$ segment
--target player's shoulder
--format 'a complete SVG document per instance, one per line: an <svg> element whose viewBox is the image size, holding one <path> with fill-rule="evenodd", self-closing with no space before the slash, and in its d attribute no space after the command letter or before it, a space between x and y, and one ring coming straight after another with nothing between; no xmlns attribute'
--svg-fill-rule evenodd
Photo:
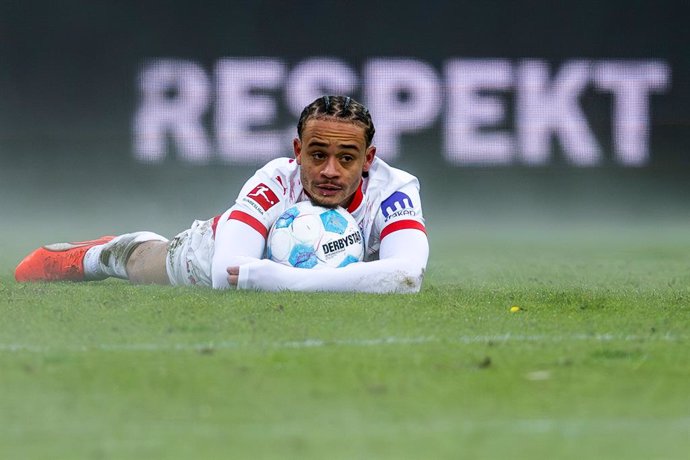
<svg viewBox="0 0 690 460"><path fill-rule="evenodd" d="M268 162L262 167L258 170L271 176L278 174L288 176L295 173L298 169L298 165L294 158L283 157L279 157Z"/></svg>
<svg viewBox="0 0 690 460"><path fill-rule="evenodd" d="M413 187L419 190L419 181L417 177L408 172L390 165L383 160L377 157L372 164L369 173L369 188L378 190L385 194L388 191L393 192L402 188L409 187Z"/></svg>
<svg viewBox="0 0 690 460"><path fill-rule="evenodd" d="M252 184L260 183L270 186L274 191L282 196L291 196L296 194L295 189L299 187L300 183L299 176L299 167L294 158L281 157L271 160L259 169L250 181Z"/></svg>
<svg viewBox="0 0 690 460"><path fill-rule="evenodd" d="M371 221L374 230L374 239L370 240L372 248L377 248L378 243L386 235L394 231L405 229L424 229L424 223L418 178L407 172L389 165L384 161L379 159L373 163L370 172L368 188L366 192L373 217Z"/></svg>

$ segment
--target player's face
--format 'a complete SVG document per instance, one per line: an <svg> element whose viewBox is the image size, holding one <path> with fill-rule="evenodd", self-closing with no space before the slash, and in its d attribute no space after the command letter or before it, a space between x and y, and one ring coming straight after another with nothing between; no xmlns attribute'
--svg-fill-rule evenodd
<svg viewBox="0 0 690 460"><path fill-rule="evenodd" d="M302 139L295 139L293 145L296 161L301 167L301 179L304 190L314 202L323 206L332 207L339 205L345 207L349 205L361 181L362 173L368 171L375 156L375 146L366 147L365 130L361 125L334 119L311 119L306 122L302 132Z"/></svg>

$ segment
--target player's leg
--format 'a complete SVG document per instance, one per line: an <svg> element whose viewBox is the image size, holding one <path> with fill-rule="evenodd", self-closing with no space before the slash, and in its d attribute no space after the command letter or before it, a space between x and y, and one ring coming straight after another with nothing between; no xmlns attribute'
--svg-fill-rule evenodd
<svg viewBox="0 0 690 460"><path fill-rule="evenodd" d="M148 241L137 245L129 257L126 264L126 271L130 282L137 284L154 284L167 285L171 284L167 273L166 264L166 259L168 251L168 242L158 241Z"/></svg>
<svg viewBox="0 0 690 460"><path fill-rule="evenodd" d="M61 243L44 246L34 251L22 260L15 270L16 281L77 281L100 280L109 277L128 279L128 261L139 245L150 242L160 243L165 246L168 240L161 236L150 232L136 232L113 237L105 237L95 240L72 243ZM136 271L136 281L141 282L153 282L162 281L160 269L165 270L165 257L159 257L160 251L152 251L146 250L138 253L133 266ZM141 262L150 253L151 261Z"/></svg>
<svg viewBox="0 0 690 460"><path fill-rule="evenodd" d="M61 280L78 281L99 280L111 277L127 279L134 283L145 284L160 284L212 286L211 275L211 266L214 248L214 218L207 221L195 221L191 228L180 233L169 242L166 238L151 232L138 232L79 243L63 243L41 247L28 255L17 267L15 274L16 281L54 281Z"/></svg>
<svg viewBox="0 0 690 460"><path fill-rule="evenodd" d="M150 232L135 232L118 236L106 244L92 248L85 254L83 262L84 270L87 275L87 279L102 279L108 277L114 277L129 280L136 283L150 283L168 284L167 279L163 279L160 275L161 270L165 273L165 249L168 243L167 239L157 234Z"/></svg>

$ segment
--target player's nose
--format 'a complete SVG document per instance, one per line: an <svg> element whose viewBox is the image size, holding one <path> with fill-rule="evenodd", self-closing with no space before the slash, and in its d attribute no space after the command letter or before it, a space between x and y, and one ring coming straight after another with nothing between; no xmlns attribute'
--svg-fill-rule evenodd
<svg viewBox="0 0 690 460"><path fill-rule="evenodd" d="M331 178L337 177L339 175L338 162L336 158L330 157L324 164L322 169L321 174L326 177Z"/></svg>

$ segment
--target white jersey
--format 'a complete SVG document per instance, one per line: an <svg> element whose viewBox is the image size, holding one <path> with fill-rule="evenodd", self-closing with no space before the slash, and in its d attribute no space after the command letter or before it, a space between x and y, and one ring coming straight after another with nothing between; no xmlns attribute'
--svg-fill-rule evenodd
<svg viewBox="0 0 690 460"><path fill-rule="evenodd" d="M381 238L394 231L406 228L424 229L424 223L419 192L419 183L416 177L403 171L390 166L380 159L376 158L370 167L368 175L364 177L348 209L358 224L365 240L365 261L377 259ZM299 167L294 159L280 158L272 161L256 172L254 176L246 182L237 199L235 205L218 218L218 225L222 225L229 220L235 219L245 222L266 237L271 227L281 214L297 202L308 200L301 183Z"/></svg>
<svg viewBox="0 0 690 460"><path fill-rule="evenodd" d="M168 274L173 284L193 284L212 285L212 264L215 235L225 227L238 221L248 225L265 241L271 227L281 214L295 203L309 199L303 189L300 178L300 167L293 158L279 158L269 162L255 173L243 186L234 205L222 214L209 221L195 221L192 228L180 234L171 242L168 258ZM365 242L365 261L378 260L382 239L394 232L407 229L425 230L419 190L419 182L413 175L392 167L379 158L375 158L368 172L362 180L347 210L352 214L361 229Z"/></svg>

